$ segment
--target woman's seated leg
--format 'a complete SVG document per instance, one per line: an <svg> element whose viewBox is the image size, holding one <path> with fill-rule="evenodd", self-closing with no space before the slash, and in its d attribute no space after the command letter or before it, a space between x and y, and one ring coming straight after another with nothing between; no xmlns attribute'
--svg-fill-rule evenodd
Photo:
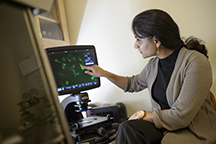
<svg viewBox="0 0 216 144"><path fill-rule="evenodd" d="M161 140L163 137L163 130L162 130L155 128L154 124L150 122L143 120L128 120L130 121L125 121L121 123L118 129L118 133L116 139L116 144L159 144Z"/></svg>

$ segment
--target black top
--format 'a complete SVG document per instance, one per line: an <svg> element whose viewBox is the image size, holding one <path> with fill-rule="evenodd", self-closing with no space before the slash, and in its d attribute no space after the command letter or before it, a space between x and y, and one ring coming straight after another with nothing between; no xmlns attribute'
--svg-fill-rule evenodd
<svg viewBox="0 0 216 144"><path fill-rule="evenodd" d="M158 68L158 74L152 88L152 96L155 101L161 106L161 109L168 109L170 108L167 101L166 94L166 90L170 80L170 78L172 74L178 54L181 48L179 48L172 53L172 54L167 57L163 59L159 59Z"/></svg>

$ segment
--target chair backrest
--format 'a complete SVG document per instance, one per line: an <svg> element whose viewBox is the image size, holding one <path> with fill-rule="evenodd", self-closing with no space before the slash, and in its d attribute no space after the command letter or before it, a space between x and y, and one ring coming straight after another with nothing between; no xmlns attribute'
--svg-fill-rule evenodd
<svg viewBox="0 0 216 144"><path fill-rule="evenodd" d="M216 110L216 103L215 98L212 92L210 92L210 98L213 104L214 108L215 112Z"/></svg>

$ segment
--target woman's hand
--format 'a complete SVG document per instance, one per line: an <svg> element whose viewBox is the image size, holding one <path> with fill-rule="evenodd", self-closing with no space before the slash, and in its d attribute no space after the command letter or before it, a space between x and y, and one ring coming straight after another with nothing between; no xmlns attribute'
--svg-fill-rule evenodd
<svg viewBox="0 0 216 144"><path fill-rule="evenodd" d="M137 119L136 115L136 111L128 120L133 120Z"/></svg>
<svg viewBox="0 0 216 144"><path fill-rule="evenodd" d="M145 117L142 119L148 121L152 123L155 123L153 122L152 113L154 113L150 111L146 111ZM138 119L136 116L136 112L127 120L133 120Z"/></svg>
<svg viewBox="0 0 216 144"><path fill-rule="evenodd" d="M124 90L125 87L127 82L127 78L125 77L116 75L105 70L104 70L97 65L92 65L94 66L80 66L83 68L87 70L87 71L84 72L92 76L99 77L104 77L106 78L120 88Z"/></svg>
<svg viewBox="0 0 216 144"><path fill-rule="evenodd" d="M82 66L82 65L80 66L88 71L86 71L84 72L92 76L99 77L104 76L104 74L106 71L101 68L97 65L89 66Z"/></svg>

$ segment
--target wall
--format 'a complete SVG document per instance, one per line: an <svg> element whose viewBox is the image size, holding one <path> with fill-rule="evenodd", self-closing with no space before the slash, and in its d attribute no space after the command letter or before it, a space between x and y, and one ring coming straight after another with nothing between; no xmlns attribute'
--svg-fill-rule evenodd
<svg viewBox="0 0 216 144"><path fill-rule="evenodd" d="M174 19L179 26L181 35L187 37L191 35L195 36L204 40L209 51L210 61L213 71L213 80L212 91L216 94L216 57L213 57L216 53L215 47L216 43L215 39L216 37L216 31L215 27L216 21L215 10L216 0L183 0L179 1L175 0L100 0L81 0L83 1L75 0L65 0L66 14L68 21L69 32L71 44L91 44L95 45L97 51L99 66L109 71L119 75L128 76L139 73L150 59L143 59L137 50L135 50L133 46L135 40L131 30L131 22L134 16L140 12L152 8L159 8L168 12ZM131 93L125 93L104 78L101 78L101 86L100 88L88 91L92 102L99 106L105 103L114 104L117 102L122 102L126 105L128 114L130 116L135 110L142 109L150 110L151 108L150 101L148 97L148 92L147 90L137 93L129 94Z"/></svg>

